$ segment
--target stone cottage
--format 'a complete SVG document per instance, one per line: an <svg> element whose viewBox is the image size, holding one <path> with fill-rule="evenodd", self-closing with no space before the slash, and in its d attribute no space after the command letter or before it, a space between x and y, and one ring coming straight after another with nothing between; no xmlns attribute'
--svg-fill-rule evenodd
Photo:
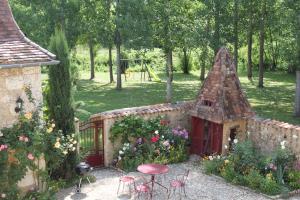
<svg viewBox="0 0 300 200"><path fill-rule="evenodd" d="M24 109L29 112L33 109L28 102L24 90L23 91L24 86L30 85L32 90L33 96L37 101L37 103L42 103L41 72L41 65L52 65L60 63L55 60L55 55L54 55L28 39L22 32L14 19L9 5L8 0L0 0L0 128L11 126L18 119L18 106L23 100ZM29 171L26 177L19 184L21 188L30 187L34 181L32 175Z"/></svg>

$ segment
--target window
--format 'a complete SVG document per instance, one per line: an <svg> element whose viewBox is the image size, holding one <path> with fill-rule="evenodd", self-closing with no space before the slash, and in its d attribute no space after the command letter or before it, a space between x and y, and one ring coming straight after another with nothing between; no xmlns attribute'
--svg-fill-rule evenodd
<svg viewBox="0 0 300 200"><path fill-rule="evenodd" d="M211 107L213 103L212 102L212 101L207 100L203 100L203 105L210 107Z"/></svg>

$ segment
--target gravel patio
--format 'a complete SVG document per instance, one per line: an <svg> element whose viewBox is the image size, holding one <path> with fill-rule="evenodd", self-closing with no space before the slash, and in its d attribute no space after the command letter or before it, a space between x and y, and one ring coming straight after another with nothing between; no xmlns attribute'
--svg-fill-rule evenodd
<svg viewBox="0 0 300 200"><path fill-rule="evenodd" d="M222 179L217 177L204 174L201 168L198 164L199 162L196 157L192 157L189 162L169 165L170 169L167 175L159 177L162 181L163 185L169 186L169 180L176 176L178 174L183 173L186 169L190 169L190 172L186 188L187 193L187 197L182 196L182 199L195 200L252 200L266 200L271 199L264 195L258 194L250 190L227 183ZM74 187L62 190L57 194L58 200L77 200L81 199L90 200L103 200L134 199L136 198L132 195L131 199L127 194L120 194L117 197L118 179L120 177L121 173L116 170L108 168L96 170L92 173L97 179L97 182L91 184L83 185L81 193L77 194L75 192ZM158 200L167 200L167 193L162 189L156 187L153 199ZM136 177L143 176L150 180L150 176L146 176L138 172L131 172L130 175ZM180 199L180 195L172 195L170 199ZM300 199L300 196L295 196L289 199L294 200Z"/></svg>

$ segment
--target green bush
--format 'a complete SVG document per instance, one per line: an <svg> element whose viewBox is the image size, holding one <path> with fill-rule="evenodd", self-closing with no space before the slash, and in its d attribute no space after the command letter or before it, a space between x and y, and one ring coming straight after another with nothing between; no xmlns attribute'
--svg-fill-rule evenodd
<svg viewBox="0 0 300 200"><path fill-rule="evenodd" d="M224 163L224 161L220 159L215 159L211 160L204 160L203 163L205 173L210 174L214 174L218 175L220 172L220 170Z"/></svg>
<svg viewBox="0 0 300 200"><path fill-rule="evenodd" d="M260 188L260 186L261 182L265 179L264 176L261 175L259 171L255 169L251 169L249 173L245 176L245 180L248 186L251 188L256 190Z"/></svg>
<svg viewBox="0 0 300 200"><path fill-rule="evenodd" d="M287 179L288 184L293 190L297 190L300 189L300 171L292 170L288 172Z"/></svg>
<svg viewBox="0 0 300 200"><path fill-rule="evenodd" d="M247 141L237 143L234 148L234 150L231 155L233 157L235 165L235 170L239 173L241 174L248 171L252 168L254 168L263 169L264 167L262 160L263 160L261 155L257 151L250 140L245 140Z"/></svg>
<svg viewBox="0 0 300 200"><path fill-rule="evenodd" d="M259 189L264 193L270 195L276 195L281 193L282 192L282 188L281 185L278 184L275 180L266 178L262 178L260 184Z"/></svg>
<svg viewBox="0 0 300 200"><path fill-rule="evenodd" d="M237 183L238 181L237 182L238 175L236 171L234 169L234 164L232 162L228 162L230 163L224 165L224 166L221 170L220 174L225 180L229 182L233 182Z"/></svg>

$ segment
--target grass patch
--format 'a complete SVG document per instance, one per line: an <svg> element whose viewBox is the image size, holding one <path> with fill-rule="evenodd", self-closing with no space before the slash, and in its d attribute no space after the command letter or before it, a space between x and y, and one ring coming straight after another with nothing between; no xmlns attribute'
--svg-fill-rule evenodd
<svg viewBox="0 0 300 200"><path fill-rule="evenodd" d="M109 73L97 72L95 80L89 80L89 72L81 72L81 78L78 83L78 91L75 96L75 100L86 102L83 108L92 114L115 109L163 103L165 99L166 79L164 73L157 73L162 82L149 82L140 80L140 73L131 73L127 81L123 80L123 90L119 91L115 90L115 83L108 84ZM257 74L254 75L253 83L248 80L245 72L241 72L239 75L242 85L253 108L258 115L265 118L269 118L287 122L294 124L300 124L299 119L293 116L293 111L295 95L295 75L286 74L285 72L265 72L265 88L261 89L257 89ZM199 79L199 72L197 71L187 75L179 73L174 73L173 92L173 102L188 100L194 100L198 93L202 83ZM77 113L77 117L82 120L88 119L89 115L82 113Z"/></svg>

